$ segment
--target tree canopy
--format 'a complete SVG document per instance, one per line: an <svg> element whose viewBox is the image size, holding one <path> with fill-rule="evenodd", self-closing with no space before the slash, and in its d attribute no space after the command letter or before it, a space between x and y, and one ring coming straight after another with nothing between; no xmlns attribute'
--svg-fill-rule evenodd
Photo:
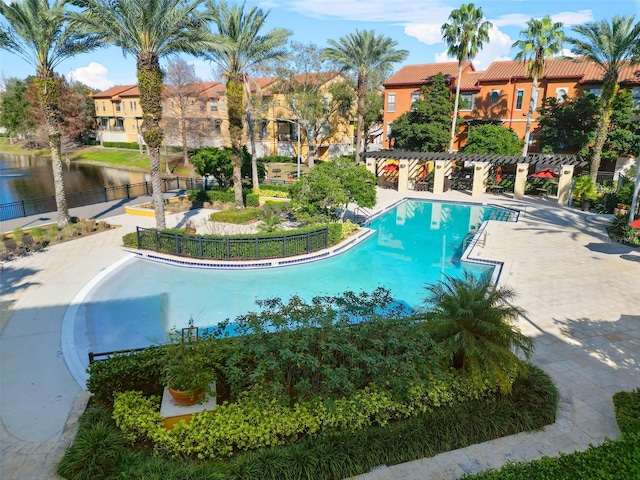
<svg viewBox="0 0 640 480"><path fill-rule="evenodd" d="M366 208L370 208L376 205L376 178L374 174L368 171L364 165L357 165L351 157L339 157L331 161L324 162L312 169L309 174L293 184L290 189L290 196L292 200L292 206L298 218L304 221L324 221L344 218L348 204L353 203Z"/></svg>
<svg viewBox="0 0 640 480"><path fill-rule="evenodd" d="M443 74L439 73L432 78L432 83L422 88L423 98L414 103L412 110L403 114L394 121L391 126L391 137L394 141L395 148L417 151L446 152L450 138L449 126L453 112L453 106L450 92Z"/></svg>
<svg viewBox="0 0 640 480"><path fill-rule="evenodd" d="M491 124L485 124L483 125L471 126L469 132L466 145L461 149L465 153L477 153L509 155L519 155L521 150L521 142L517 134L513 129Z"/></svg>

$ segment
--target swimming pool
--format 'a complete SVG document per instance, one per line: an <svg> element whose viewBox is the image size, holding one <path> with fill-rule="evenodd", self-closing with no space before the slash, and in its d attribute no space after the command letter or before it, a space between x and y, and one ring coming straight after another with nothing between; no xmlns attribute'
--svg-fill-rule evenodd
<svg viewBox="0 0 640 480"><path fill-rule="evenodd" d="M370 226L376 232L349 251L331 258L310 263L287 267L242 271L189 269L136 259L132 259L112 272L91 289L78 309L73 328L74 343L78 352L101 352L142 347L164 341L169 330L186 326L191 317L198 327L207 327L256 309L255 300L276 297L287 299L297 294L308 300L317 295L333 295L346 291L370 291L380 286L390 289L396 300L412 307L420 305L425 293L424 285L438 282L444 275L459 276L464 268L478 275L494 267L460 261L464 241L470 232L475 232L484 220L491 218L507 220L510 216L507 210L494 206L406 200L373 220Z"/></svg>

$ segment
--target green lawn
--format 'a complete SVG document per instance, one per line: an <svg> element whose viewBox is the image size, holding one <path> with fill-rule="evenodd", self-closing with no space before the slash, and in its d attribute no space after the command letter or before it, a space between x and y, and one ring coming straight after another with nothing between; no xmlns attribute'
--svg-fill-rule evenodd
<svg viewBox="0 0 640 480"><path fill-rule="evenodd" d="M138 150L107 148L97 146L81 148L69 157L71 160L76 161L96 163L115 167L148 171L150 169L149 158L146 154L140 154Z"/></svg>

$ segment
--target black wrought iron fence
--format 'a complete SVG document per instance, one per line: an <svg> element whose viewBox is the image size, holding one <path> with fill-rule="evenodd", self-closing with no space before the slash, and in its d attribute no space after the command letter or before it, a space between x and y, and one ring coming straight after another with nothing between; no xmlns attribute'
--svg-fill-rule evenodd
<svg viewBox="0 0 640 480"><path fill-rule="evenodd" d="M328 227L303 232L245 237L216 237L165 232L137 227L136 238L138 248L179 256L203 259L226 260L254 260L289 257L322 250L328 248Z"/></svg>
<svg viewBox="0 0 640 480"><path fill-rule="evenodd" d="M70 193L66 194L68 208L73 208L116 200L133 198L152 194L151 182L137 183ZM0 204L0 221L40 214L56 211L55 195L36 199ZM203 183L201 178L176 177L162 180L162 187L163 191L195 189L202 189Z"/></svg>

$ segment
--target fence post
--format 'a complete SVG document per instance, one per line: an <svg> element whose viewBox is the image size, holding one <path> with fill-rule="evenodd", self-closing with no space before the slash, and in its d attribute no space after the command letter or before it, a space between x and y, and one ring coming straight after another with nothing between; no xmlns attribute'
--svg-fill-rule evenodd
<svg viewBox="0 0 640 480"><path fill-rule="evenodd" d="M255 258L259 260L261 258L259 254L259 238L261 237L256 237L255 242Z"/></svg>
<svg viewBox="0 0 640 480"><path fill-rule="evenodd" d="M287 248L286 247L287 239L287 235L283 235L282 238L283 245L282 250L282 256L285 257L286 257Z"/></svg>
<svg viewBox="0 0 640 480"><path fill-rule="evenodd" d="M126 183L128 184L125 184L126 190L126 198L129 199L130 197L130 184Z"/></svg>
<svg viewBox="0 0 640 480"><path fill-rule="evenodd" d="M310 253L310 232L307 232L306 237L306 253Z"/></svg>
<svg viewBox="0 0 640 480"><path fill-rule="evenodd" d="M107 202L109 200L108 195L108 191L106 187L104 189L104 202Z"/></svg>
<svg viewBox="0 0 640 480"><path fill-rule="evenodd" d="M199 256L200 258L204 258L203 251L203 238L201 234L199 237Z"/></svg>
<svg viewBox="0 0 640 480"><path fill-rule="evenodd" d="M136 229L137 247L139 249L141 249L140 230L140 227L137 226Z"/></svg>
<svg viewBox="0 0 640 480"><path fill-rule="evenodd" d="M175 235L174 233L175 243L175 251L177 256L180 256L181 252L181 236L176 233Z"/></svg>
<svg viewBox="0 0 640 480"><path fill-rule="evenodd" d="M23 199L21 203L23 215L21 216L25 217L27 216L26 213L25 201Z"/></svg>
<svg viewBox="0 0 640 480"><path fill-rule="evenodd" d="M228 236L225 238L226 254L226 258L227 260L230 259L230 240Z"/></svg>
<svg viewBox="0 0 640 480"><path fill-rule="evenodd" d="M154 229L155 237L155 250L156 252L159 251L159 233L157 229L155 231Z"/></svg>

